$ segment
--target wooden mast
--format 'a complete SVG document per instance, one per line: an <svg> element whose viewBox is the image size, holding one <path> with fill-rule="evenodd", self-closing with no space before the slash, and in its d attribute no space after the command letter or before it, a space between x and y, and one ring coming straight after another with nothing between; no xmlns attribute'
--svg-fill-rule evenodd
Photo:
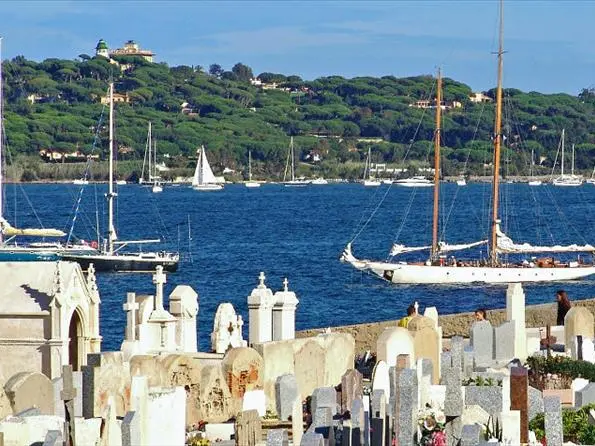
<svg viewBox="0 0 595 446"><path fill-rule="evenodd" d="M114 116L113 93L114 86L113 82L109 84L109 178L107 198L108 202L108 244L107 248L110 255L114 253L114 243L117 238L114 222L114 199L117 195L114 190L113 183L114 153Z"/></svg>
<svg viewBox="0 0 595 446"><path fill-rule="evenodd" d="M494 147L493 168L492 215L490 257L490 261L493 266L498 265L497 242L497 230L499 223L498 213L500 156L502 136L501 132L502 120L502 86L503 64L503 1L500 0L499 46L497 54L498 58L497 91L496 89L496 110L494 130Z"/></svg>
<svg viewBox="0 0 595 446"><path fill-rule="evenodd" d="M431 255L432 261L437 258L439 249L438 245L439 211L440 163L441 115L442 85L442 81L440 69L438 69L437 80L436 109L435 117L436 119L435 125L434 148L434 186L433 209L432 247Z"/></svg>

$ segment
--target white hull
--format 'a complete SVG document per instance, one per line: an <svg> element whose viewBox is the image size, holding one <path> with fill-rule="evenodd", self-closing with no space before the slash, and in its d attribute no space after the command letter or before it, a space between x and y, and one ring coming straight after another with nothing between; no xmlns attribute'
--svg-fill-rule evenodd
<svg viewBox="0 0 595 446"><path fill-rule="evenodd" d="M396 182L392 184L394 184L398 186L405 187L433 187L433 183L410 182Z"/></svg>
<svg viewBox="0 0 595 446"><path fill-rule="evenodd" d="M302 187L306 186L311 183L309 181L301 180L291 180L283 183L285 187Z"/></svg>
<svg viewBox="0 0 595 446"><path fill-rule="evenodd" d="M222 190L223 186L219 184L203 184L201 185L194 185L191 187L195 190L200 191L213 191Z"/></svg>
<svg viewBox="0 0 595 446"><path fill-rule="evenodd" d="M152 192L155 193L159 193L163 191L163 190L162 186L158 185L154 185L152 188Z"/></svg>
<svg viewBox="0 0 595 446"><path fill-rule="evenodd" d="M364 180L363 183L364 186L369 187L375 187L380 186L381 182L380 181L372 180Z"/></svg>
<svg viewBox="0 0 595 446"><path fill-rule="evenodd" d="M458 186L466 186L467 183L466 182L463 178L462 180L457 180L456 183Z"/></svg>
<svg viewBox="0 0 595 446"><path fill-rule="evenodd" d="M328 183L328 181L326 179L322 178L318 178L311 181L312 186L313 185L327 185Z"/></svg>
<svg viewBox="0 0 595 446"><path fill-rule="evenodd" d="M562 181L558 182L554 181L552 184L557 187L578 187L582 185L582 182L576 182Z"/></svg>
<svg viewBox="0 0 595 446"><path fill-rule="evenodd" d="M595 274L595 266L560 267L556 268L524 267L495 267L435 266L404 264L397 264L377 262L356 261L351 263L358 269L371 271L379 277L397 284L451 284L486 283L496 284L503 283L526 282L550 282L572 280Z"/></svg>
<svg viewBox="0 0 595 446"><path fill-rule="evenodd" d="M257 188L261 186L261 184L257 182L253 182L249 181L247 182L244 183L244 184L246 188Z"/></svg>
<svg viewBox="0 0 595 446"><path fill-rule="evenodd" d="M528 184L530 186L540 186L542 185L542 181L538 180L532 180L534 181L529 181Z"/></svg>

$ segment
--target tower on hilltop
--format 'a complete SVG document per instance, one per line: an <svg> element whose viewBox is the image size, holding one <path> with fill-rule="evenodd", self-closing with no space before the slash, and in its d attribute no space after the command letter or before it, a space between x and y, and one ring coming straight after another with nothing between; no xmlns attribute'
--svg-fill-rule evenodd
<svg viewBox="0 0 595 446"><path fill-rule="evenodd" d="M96 56L101 56L109 59L110 55L109 54L109 49L107 44L104 39L100 39L97 44L95 49L96 51Z"/></svg>

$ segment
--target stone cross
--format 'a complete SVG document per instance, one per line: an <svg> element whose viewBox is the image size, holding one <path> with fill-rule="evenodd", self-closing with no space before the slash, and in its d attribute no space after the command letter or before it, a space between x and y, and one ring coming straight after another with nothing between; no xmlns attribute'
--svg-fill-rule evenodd
<svg viewBox="0 0 595 446"><path fill-rule="evenodd" d="M60 394L60 398L64 401L65 409L65 442L66 446L76 446L75 425L75 408L76 388L73 387L73 382L72 365L64 365L62 369L63 389Z"/></svg>
<svg viewBox="0 0 595 446"><path fill-rule="evenodd" d="M417 301L414 303L415 313L418 314L419 305Z"/></svg>
<svg viewBox="0 0 595 446"><path fill-rule="evenodd" d="M266 288L265 283L264 283L266 278L265 273L261 271L259 275L259 283L258 288Z"/></svg>
<svg viewBox="0 0 595 446"><path fill-rule="evenodd" d="M155 310L160 311L164 311L163 300L163 286L166 282L166 276L163 272L163 266L159 264L156 268L156 272L153 276L153 282L156 286L155 303Z"/></svg>
<svg viewBox="0 0 595 446"><path fill-rule="evenodd" d="M139 308L139 305L136 301L134 292L127 292L127 302L123 304L123 310L127 312L126 340L131 341L136 341L136 312Z"/></svg>
<svg viewBox="0 0 595 446"><path fill-rule="evenodd" d="M286 278L284 278L283 283L284 289L283 289L286 293L288 290L288 279Z"/></svg>

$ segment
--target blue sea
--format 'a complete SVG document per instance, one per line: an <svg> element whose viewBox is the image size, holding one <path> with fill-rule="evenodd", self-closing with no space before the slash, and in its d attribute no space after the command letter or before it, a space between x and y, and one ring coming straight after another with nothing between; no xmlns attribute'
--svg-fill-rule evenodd
<svg viewBox="0 0 595 446"><path fill-rule="evenodd" d="M256 285L261 271L266 274L266 284L274 291L281 289L283 278L288 277L290 290L295 291L299 300L296 317L296 329L302 329L379 321L400 318L409 304L417 300L421 307L436 306L441 314L474 310L478 307L495 308L505 306L505 288L501 286L413 286L393 285L376 279L339 262L340 253L351 239L355 256L383 260L395 241L412 246L429 244L431 236L431 210L432 188L414 189L383 185L377 188L366 188L359 184L337 184L291 188L268 183L257 189L248 189L241 185L229 185L217 192L197 192L186 186L166 186L161 194L152 194L149 188L133 185L118 186L116 221L120 240L161 238L166 241L152 249L180 250L182 260L178 272L167 275L166 296L179 284L191 285L199 295L198 335L200 349L208 352L216 307L223 302L231 302L239 313L248 321L246 298ZM577 188L531 187L525 184L503 184L501 191L502 226L515 241L537 244L594 242L595 185L586 185ZM60 184L9 185L6 191L5 212L10 222L23 225L36 223L69 231L75 214L74 234L86 240L97 240L96 221L105 228L105 184L82 186ZM471 184L461 187L448 183L441 187L441 232L451 244L485 239L488 229L490 184ZM104 351L118 349L123 339L126 319L122 307L127 292L153 293L152 277L146 274L100 273L97 280L102 301L100 320ZM594 278L564 283L525 286L528 304L553 302L556 289L565 288L572 299L595 297ZM477 251L471 255L485 256L485 252Z"/></svg>

